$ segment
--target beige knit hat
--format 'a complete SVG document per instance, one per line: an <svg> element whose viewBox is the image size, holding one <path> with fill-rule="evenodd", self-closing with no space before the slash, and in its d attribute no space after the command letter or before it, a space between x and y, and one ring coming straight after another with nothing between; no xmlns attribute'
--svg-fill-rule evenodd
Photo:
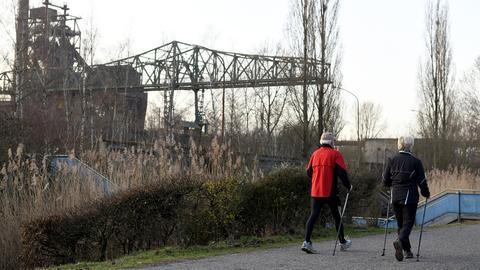
<svg viewBox="0 0 480 270"><path fill-rule="evenodd" d="M335 135L331 132L324 132L321 136L320 140L320 144L327 144L333 147L334 145L335 139L336 141Z"/></svg>

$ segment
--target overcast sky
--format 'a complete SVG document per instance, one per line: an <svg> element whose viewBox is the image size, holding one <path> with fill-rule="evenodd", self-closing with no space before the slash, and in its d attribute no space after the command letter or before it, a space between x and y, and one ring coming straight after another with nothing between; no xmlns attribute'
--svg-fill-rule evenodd
<svg viewBox="0 0 480 270"><path fill-rule="evenodd" d="M128 38L132 53L138 53L156 47L173 40L202 45L220 50L248 53L255 53L266 43L273 44L284 39L286 25L292 0L132 0L62 0L58 4L65 2L71 7L71 14L83 17L84 28L91 17L100 34L98 55L106 59L115 57L111 52ZM416 126L415 112L410 111L418 107L418 84L417 76L421 57L425 53L424 38L426 0L341 0L341 5L339 21L341 42L343 49L343 86L356 94L361 101L371 101L382 105L387 126L384 136L393 136L413 132ZM480 37L478 33L480 4L479 0L449 0L450 16L451 43L457 80L472 66L475 59L480 56ZM345 92L347 131L344 136L349 137L348 133L353 129L354 99ZM41 4L41 0L30 0L32 5L37 6Z"/></svg>

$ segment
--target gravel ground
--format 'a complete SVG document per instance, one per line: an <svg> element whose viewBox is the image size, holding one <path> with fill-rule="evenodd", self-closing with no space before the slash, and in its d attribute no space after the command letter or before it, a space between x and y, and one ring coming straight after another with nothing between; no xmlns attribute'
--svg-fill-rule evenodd
<svg viewBox="0 0 480 270"><path fill-rule="evenodd" d="M311 255L303 253L299 248L301 243L295 246L256 252L218 256L197 260L185 261L145 268L143 270L169 270L190 269L194 270L211 269L228 269L235 270L258 269L433 269L437 270L444 269L480 269L480 224L465 225L431 229L427 227L423 235L420 262L413 259L397 262L394 257L394 252L392 243L395 237L393 233L388 235L386 255L382 258L381 253L383 245L383 235L378 235L359 238L352 238L353 243L352 248L345 252L337 252L336 256L332 256L333 241L327 241L314 245L320 254ZM415 231L411 234L412 250L416 254L419 232Z"/></svg>

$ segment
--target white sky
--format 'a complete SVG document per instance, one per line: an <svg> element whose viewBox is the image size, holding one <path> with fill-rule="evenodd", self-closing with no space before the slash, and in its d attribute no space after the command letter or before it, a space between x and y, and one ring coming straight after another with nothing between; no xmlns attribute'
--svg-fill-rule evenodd
<svg viewBox="0 0 480 270"><path fill-rule="evenodd" d="M284 39L291 0L133 0L70 0L52 1L58 4L67 3L71 9L71 14L83 17L84 28L91 16L99 32L99 53L105 58L113 58L111 52L127 39L130 40L131 51L135 54L156 47L173 40L202 45L220 50L250 53L256 53L265 43L274 44ZM415 131L416 113L410 110L417 108L417 74L421 57L424 53L424 17L427 0L341 0L339 24L340 28L340 38L343 48L343 86L356 94L361 101L372 101L382 105L387 126L384 136L392 136ZM480 56L480 36L477 29L480 24L480 0L449 0L450 11L451 41L457 80L472 66L475 59ZM346 104L347 138L355 128L353 124L355 112L354 99L347 94L343 94ZM41 5L41 0L30 0L32 5L37 6ZM151 100L158 97L150 96Z"/></svg>

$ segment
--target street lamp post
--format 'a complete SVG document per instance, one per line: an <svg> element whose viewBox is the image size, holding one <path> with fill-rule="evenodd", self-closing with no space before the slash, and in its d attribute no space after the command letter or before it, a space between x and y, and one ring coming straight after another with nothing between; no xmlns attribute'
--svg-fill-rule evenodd
<svg viewBox="0 0 480 270"><path fill-rule="evenodd" d="M357 109L357 141L360 141L360 105L358 97L352 92L344 88L340 87L334 87L340 90L342 90L350 94L356 99Z"/></svg>

